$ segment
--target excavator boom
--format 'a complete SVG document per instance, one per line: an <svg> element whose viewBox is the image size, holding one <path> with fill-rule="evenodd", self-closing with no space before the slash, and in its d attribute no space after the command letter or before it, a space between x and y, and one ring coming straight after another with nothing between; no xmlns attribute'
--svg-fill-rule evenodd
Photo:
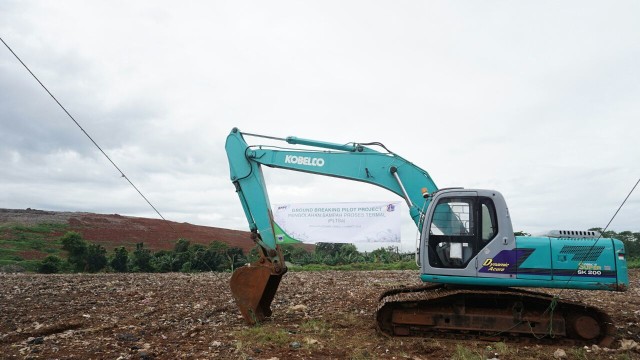
<svg viewBox="0 0 640 360"><path fill-rule="evenodd" d="M263 146L251 146L247 144L242 133L234 128L228 136L225 145L230 167L230 176L240 200L254 240L259 248L260 258L257 262L236 270L231 279L231 290L246 322L250 324L260 321L271 314L270 305L282 276L287 270L276 239L271 208L262 170L263 166L310 173L359 181L382 187L402 197L406 202L413 220L418 227L423 217L422 209L427 207L429 200L424 195L438 190L428 173L398 155L388 151L381 152L365 145L356 143L340 144L292 137L284 138L269 138L283 141L293 145L302 145L313 148L311 150L289 149L274 149ZM249 136L263 136L252 134L243 134Z"/></svg>

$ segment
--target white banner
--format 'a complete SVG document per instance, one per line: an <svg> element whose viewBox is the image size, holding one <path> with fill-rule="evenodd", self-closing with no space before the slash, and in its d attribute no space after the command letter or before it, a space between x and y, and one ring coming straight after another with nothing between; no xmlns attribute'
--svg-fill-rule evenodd
<svg viewBox="0 0 640 360"><path fill-rule="evenodd" d="M316 243L320 242L335 243L358 243L401 242L400 228L401 228L400 202L363 202L361 203L324 203L286 204L274 205L272 209L275 223L276 237L278 243Z"/></svg>

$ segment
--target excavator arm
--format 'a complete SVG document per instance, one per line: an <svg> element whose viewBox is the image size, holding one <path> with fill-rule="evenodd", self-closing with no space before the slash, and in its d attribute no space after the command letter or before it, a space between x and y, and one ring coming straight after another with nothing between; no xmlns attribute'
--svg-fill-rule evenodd
<svg viewBox="0 0 640 360"><path fill-rule="evenodd" d="M287 270L279 247L276 242L271 207L261 167L265 166L340 178L372 184L386 189L402 197L408 206L410 215L416 225L420 229L424 213L430 199L425 195L438 191L437 187L427 172L396 154L389 151L380 143L363 144L355 143L339 144L293 137L277 138L245 133L246 136L265 137L274 140L280 140L293 145L303 145L311 148L306 150L273 148L261 145L251 147L245 140L243 134L235 127L228 136L225 145L230 167L230 176L240 200L252 234L252 238L259 247L260 259L254 263L236 270L232 276L230 284L233 295L247 323L253 324L262 320L271 314L270 306L282 276ZM369 147L376 144L386 151L382 152Z"/></svg>

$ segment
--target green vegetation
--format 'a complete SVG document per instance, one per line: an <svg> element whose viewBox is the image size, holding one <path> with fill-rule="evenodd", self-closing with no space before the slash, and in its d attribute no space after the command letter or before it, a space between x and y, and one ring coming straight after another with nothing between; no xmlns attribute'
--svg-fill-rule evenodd
<svg viewBox="0 0 640 360"><path fill-rule="evenodd" d="M323 320L315 319L311 319L304 322L299 326L301 330L306 333L310 333L316 335L324 335L330 332L331 326L330 324Z"/></svg>
<svg viewBox="0 0 640 360"><path fill-rule="evenodd" d="M129 268L128 265L128 252L125 247L122 246L114 249L114 253L111 259L109 264L114 271L119 272L128 272Z"/></svg>
<svg viewBox="0 0 640 360"><path fill-rule="evenodd" d="M475 350L474 351L468 347L463 345L456 345L455 351L451 358L453 360L482 360L487 358Z"/></svg>
<svg viewBox="0 0 640 360"><path fill-rule="evenodd" d="M177 272L230 271L249 262L256 261L259 257L257 247L245 255L241 249L219 241L212 241L209 245L193 244L187 239L177 239L172 250L153 251L145 247L143 243L136 243L134 249L118 246L110 253L102 245L94 244L83 239L80 233L67 231L67 224L39 224L34 226L14 225L0 226L0 269L7 271L35 271L44 273L113 271L114 272ZM318 243L313 251L308 251L304 246L288 244L280 245L285 259L291 271L360 270L417 270L413 253L400 253L397 247L383 247L370 252L359 252L353 244ZM640 232L623 231L618 233L614 231L605 231L603 237L617 238L625 244L627 262L628 268L640 268ZM522 236L529 236L524 232L518 232ZM600 227L589 230L601 231Z"/></svg>
<svg viewBox="0 0 640 360"><path fill-rule="evenodd" d="M235 268L244 264L248 261L240 248L228 246L225 242L213 241L208 247L200 244L191 244L187 239L177 239L173 251L161 250L154 253L149 249L144 247L144 243L137 243L135 249L130 253L124 246L116 247L112 254L108 255L106 250L103 246L88 242L77 232L69 231L60 238L61 247L67 254L66 260L62 260L57 256L51 255L33 265L30 270L48 274L63 272L96 272L103 271L126 272L174 272L219 271L231 271Z"/></svg>
<svg viewBox="0 0 640 360"><path fill-rule="evenodd" d="M17 272L25 271L47 273L112 271L117 272L222 271L230 271L237 267L245 264L247 260L240 248L228 246L225 242L213 241L209 247L198 244L191 244L187 239L178 239L173 251L160 250L155 253L144 247L143 243L136 244L135 249L129 250L123 246L117 246L110 255L104 246L86 241L78 232L68 231L67 224L50 224L45 223L34 225L0 225L0 271Z"/></svg>
<svg viewBox="0 0 640 360"><path fill-rule="evenodd" d="M54 255L50 255L45 258L39 265L37 270L39 273L50 274L61 272L65 267L64 260Z"/></svg>
<svg viewBox="0 0 640 360"><path fill-rule="evenodd" d="M20 225L0 225L0 268L9 269L13 269L13 271L36 271L40 265L41 261L36 258L46 255L62 255L61 243L58 239L60 235L65 232L67 228L67 224L59 224L44 223L30 226ZM52 238L57 240L51 241Z"/></svg>
<svg viewBox="0 0 640 360"><path fill-rule="evenodd" d="M280 245L284 256L285 260L290 263L289 270L294 271L354 270L417 270L413 253L400 253L397 247L392 246L380 248L370 252L358 252L357 248L352 244L330 243L318 243L312 253L300 246L289 244ZM254 261L258 259L258 254L257 249L253 249L250 253L248 257L250 261Z"/></svg>
<svg viewBox="0 0 640 360"><path fill-rule="evenodd" d="M603 238L613 238L621 240L624 243L625 247L627 263L628 268L640 268L640 232L623 231L618 233L617 232L608 230L609 231L602 232L602 228L592 228L588 230L601 232Z"/></svg>
<svg viewBox="0 0 640 360"><path fill-rule="evenodd" d="M238 331L237 333L237 337L242 342L261 345L267 344L271 346L285 346L289 344L291 337L286 330L265 325L258 325Z"/></svg>
<svg viewBox="0 0 640 360"><path fill-rule="evenodd" d="M632 269L633 268L640 268L640 258L636 258L634 259L629 259L627 262L627 264L628 268Z"/></svg>

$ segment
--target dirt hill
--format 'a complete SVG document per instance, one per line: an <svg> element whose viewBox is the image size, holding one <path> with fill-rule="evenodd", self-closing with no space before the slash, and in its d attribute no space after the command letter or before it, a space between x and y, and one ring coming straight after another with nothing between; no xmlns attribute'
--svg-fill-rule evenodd
<svg viewBox="0 0 640 360"><path fill-rule="evenodd" d="M215 240L225 242L231 246L240 247L247 253L253 246L253 242L249 238L249 232L154 219L125 216L114 214L101 214L77 212L60 212L29 209L24 210L0 209L0 239L8 240L17 230L36 233L43 228L37 225L47 224L51 226L43 234L42 240L46 242L51 241L69 231L78 231L85 240L103 245L108 251L120 245L133 250L136 243L144 242L145 247L154 251L164 249L172 249L177 238L184 238L196 243L207 245ZM47 255L45 244L40 251L31 250L19 255L26 259L31 258L40 258ZM0 244L0 248L8 248Z"/></svg>

